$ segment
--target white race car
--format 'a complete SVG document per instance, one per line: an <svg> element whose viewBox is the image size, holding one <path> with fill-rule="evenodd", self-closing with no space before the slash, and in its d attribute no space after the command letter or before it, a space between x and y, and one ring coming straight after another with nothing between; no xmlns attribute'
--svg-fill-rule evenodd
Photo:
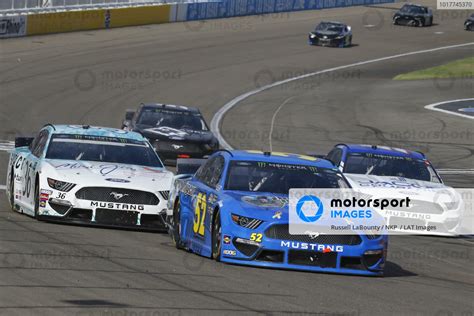
<svg viewBox="0 0 474 316"><path fill-rule="evenodd" d="M42 220L76 222L94 225L128 227L151 229L164 229L161 213L165 211L173 174L165 168L151 145L140 134L116 129L86 126L58 125L46 124L35 138L20 137L15 140L15 149L11 152L7 175L7 195L13 209Z"/></svg>
<svg viewBox="0 0 474 316"><path fill-rule="evenodd" d="M415 223L421 225L436 225L438 233L429 233L436 235L456 235L459 231L463 213L464 203L459 201L459 196L453 188L446 186L430 162L422 153L393 147L355 144L338 144L325 157L344 173L346 178L354 189L361 192L368 192L372 189L390 189L391 198L409 196L413 201L409 209L395 209L387 210L384 215L387 220L387 224L402 226Z"/></svg>

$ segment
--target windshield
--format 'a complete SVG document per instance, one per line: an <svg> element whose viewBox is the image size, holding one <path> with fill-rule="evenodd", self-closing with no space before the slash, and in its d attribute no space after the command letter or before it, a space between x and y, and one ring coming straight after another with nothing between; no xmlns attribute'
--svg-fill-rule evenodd
<svg viewBox="0 0 474 316"><path fill-rule="evenodd" d="M341 25L330 23L322 22L316 27L316 31L324 32L327 31L332 32L336 32L340 33L343 31L343 27Z"/></svg>
<svg viewBox="0 0 474 316"><path fill-rule="evenodd" d="M424 8L416 6L414 6L406 5L402 7L400 11L404 13L417 14L422 14L426 13L426 10Z"/></svg>
<svg viewBox="0 0 474 316"><path fill-rule="evenodd" d="M140 115L137 121L137 125L138 124L156 127L169 127L182 130L182 129L186 129L198 131L207 131L208 129L206 124L202 118L200 114L193 113L180 111L176 111L165 109L146 109L146 108L142 110Z"/></svg>
<svg viewBox="0 0 474 316"><path fill-rule="evenodd" d="M414 159L410 158L385 155L380 155L365 153L355 153L353 154L349 154L344 166L344 173L363 174L381 176L393 176L425 181L437 182L441 182L431 165L427 161Z"/></svg>
<svg viewBox="0 0 474 316"><path fill-rule="evenodd" d="M153 149L145 142L121 138L84 135L60 134L56 134L52 136L46 155L47 159L75 160L78 161L95 161L139 165L153 167L163 167L163 166Z"/></svg>
<svg viewBox="0 0 474 316"><path fill-rule="evenodd" d="M337 171L329 169L310 166L263 162L249 161L233 161L230 165L225 188L229 190L260 192L264 192L280 194L289 194L290 188L331 188L348 187L342 175Z"/></svg>

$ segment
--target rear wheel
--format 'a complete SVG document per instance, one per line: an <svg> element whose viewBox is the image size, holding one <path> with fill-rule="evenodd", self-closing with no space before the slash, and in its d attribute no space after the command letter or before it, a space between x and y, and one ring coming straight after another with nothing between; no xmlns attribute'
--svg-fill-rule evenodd
<svg viewBox="0 0 474 316"><path fill-rule="evenodd" d="M174 206L173 213L173 231L172 236L174 244L177 249L184 249L181 239L181 233L180 212L180 202L178 199Z"/></svg>
<svg viewBox="0 0 474 316"><path fill-rule="evenodd" d="M425 23L424 19L419 19L421 20L417 20L417 26L420 27L424 27Z"/></svg>
<svg viewBox="0 0 474 316"><path fill-rule="evenodd" d="M216 260L216 261L220 261L221 255L221 248L222 232L220 216L220 211L216 209L216 214L215 214L213 222L212 237L212 258Z"/></svg>

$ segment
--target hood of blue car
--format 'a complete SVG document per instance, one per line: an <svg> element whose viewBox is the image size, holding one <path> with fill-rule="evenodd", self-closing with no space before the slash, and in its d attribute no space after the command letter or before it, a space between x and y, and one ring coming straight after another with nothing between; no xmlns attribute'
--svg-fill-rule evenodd
<svg viewBox="0 0 474 316"><path fill-rule="evenodd" d="M225 194L229 199L226 204L230 207L231 212L241 215L264 220L277 219L288 219L288 195L256 192L250 192L230 191ZM235 205L235 210L233 210L231 205Z"/></svg>

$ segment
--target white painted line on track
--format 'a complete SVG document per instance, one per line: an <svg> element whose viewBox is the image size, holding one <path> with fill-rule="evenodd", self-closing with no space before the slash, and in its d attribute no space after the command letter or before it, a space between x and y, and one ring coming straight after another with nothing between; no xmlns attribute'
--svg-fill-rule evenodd
<svg viewBox="0 0 474 316"><path fill-rule="evenodd" d="M271 122L269 136L269 148L270 152L273 152L272 140L272 136L274 127L274 123L277 115L282 108L290 101L297 96L293 96L288 98L277 108L272 117Z"/></svg>
<svg viewBox="0 0 474 316"><path fill-rule="evenodd" d="M424 108L435 111L437 111L445 113L462 117L470 119L474 119L474 116L471 116L464 114L437 108L438 105L442 105L443 104L459 102L468 101L474 101L474 98L467 98L465 99L450 100L446 101L430 104L425 106Z"/></svg>
<svg viewBox="0 0 474 316"><path fill-rule="evenodd" d="M474 176L474 169L439 169L437 170L439 174L457 175L468 174L473 174Z"/></svg>
<svg viewBox="0 0 474 316"><path fill-rule="evenodd" d="M0 185L0 190L6 190L6 185Z"/></svg>
<svg viewBox="0 0 474 316"><path fill-rule="evenodd" d="M14 148L15 144L15 142L13 141L4 140L0 140L0 151L8 151Z"/></svg>
<svg viewBox="0 0 474 316"><path fill-rule="evenodd" d="M429 53L444 50L474 45L474 41L469 43L458 44L423 50L405 53L363 61L351 64L340 66L318 71L290 78L272 83L253 90L238 96L228 102L218 110L212 119L211 124L211 130L218 139L222 147L229 150L234 148L225 140L220 131L220 124L225 114L240 102L251 96L272 88L278 86L298 80L303 79L317 75L358 66L394 59L404 57L420 54Z"/></svg>

